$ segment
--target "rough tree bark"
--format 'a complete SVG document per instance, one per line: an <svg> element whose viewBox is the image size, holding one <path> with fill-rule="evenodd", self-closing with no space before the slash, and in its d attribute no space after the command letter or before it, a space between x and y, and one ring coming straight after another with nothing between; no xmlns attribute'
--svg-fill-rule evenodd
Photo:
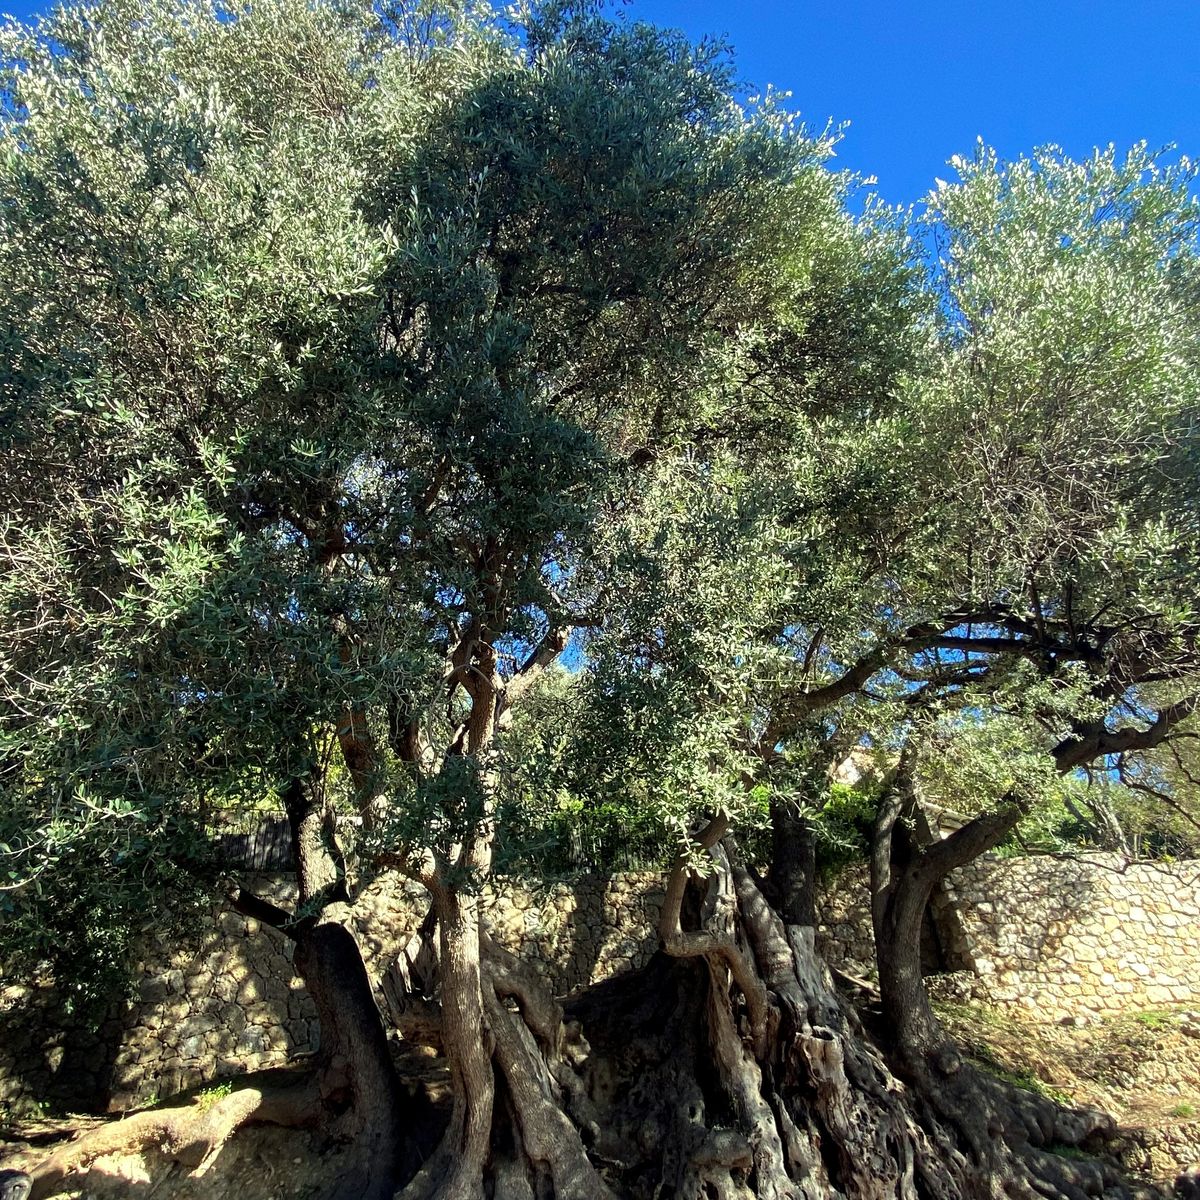
<svg viewBox="0 0 1200 1200"><path fill-rule="evenodd" d="M1046 1098L1005 1083L967 1063L933 1012L922 976L920 951L922 923L935 886L952 870L1001 842L1025 811L1016 796L947 837L920 847L906 825L916 802L904 759L891 787L881 798L871 846L872 910L883 1022L896 1072L909 1086L925 1124L938 1124L956 1144L969 1168L968 1195L1062 1197L1073 1200L1105 1193L1123 1194L1119 1173L1098 1161L1068 1160L1048 1152L1047 1147L1091 1145L1116 1131L1111 1118L1098 1110L1066 1108Z"/></svg>
<svg viewBox="0 0 1200 1200"><path fill-rule="evenodd" d="M295 940L294 963L317 1007L320 1032L318 1088L325 1107L324 1129L337 1141L357 1144L357 1157L372 1165L372 1175L388 1171L378 1184L368 1186L359 1172L353 1172L353 1186L366 1189L358 1194L371 1194L371 1187L383 1192L394 1186L402 1141L399 1137L400 1094L388 1046L387 1035L359 947L349 929L350 909L343 903L328 906L318 917L296 919L292 914L252 894L237 889L229 898L235 910L271 925Z"/></svg>
<svg viewBox="0 0 1200 1200"><path fill-rule="evenodd" d="M331 812L321 790L302 778L288 786L283 799L291 830L299 890L297 915L279 913L271 923L296 939L294 963L316 1005L320 1028L319 1081L327 1116L322 1127L332 1138L350 1147L339 1196L386 1200L396 1189L402 1165L402 1148L400 1090L390 1056L386 1033L361 953L349 926L350 908L344 868Z"/></svg>
<svg viewBox="0 0 1200 1200"><path fill-rule="evenodd" d="M556 1197L566 1200L605 1200L611 1194L584 1150L578 1130L564 1114L562 1093L564 1033L560 1010L533 974L490 943L482 926L477 887L490 876L495 832L495 734L504 724L518 695L565 646L566 631L551 628L512 680L502 680L486 623L475 619L463 633L451 656L451 687L461 686L471 701L468 714L446 756L465 755L473 763L474 795L462 797L476 812L463 842L446 855L431 852L413 873L430 892L437 931L437 987L433 1005L424 997L400 998L397 1009L420 1017L406 1028L437 1043L447 1060L453 1084L453 1109L439 1147L403 1190L404 1200L527 1200Z"/></svg>
<svg viewBox="0 0 1200 1200"><path fill-rule="evenodd" d="M414 1175L404 1164L399 1094L371 987L346 921L345 881L320 797L298 785L287 796L301 878L301 908L293 915L242 893L237 907L274 923L297 940L296 961L321 1011L322 1050L316 1075L289 1099L240 1089L200 1124L192 1110L141 1115L65 1148L38 1169L38 1195L117 1136L129 1143L164 1142L202 1169L232 1130L249 1119L312 1123L344 1140L352 1163L339 1196L385 1197L407 1178L403 1199L598 1200L675 1196L683 1200L972 1200L976 1197L1086 1197L1115 1189L1115 1178L1100 1166L1047 1154L1052 1143L1075 1145L1106 1131L1102 1114L1066 1111L1039 1096L1020 1095L969 1068L941 1033L920 983L920 924L932 885L963 856L1002 836L1015 806L984 816L943 842L897 850L896 829L908 800L894 793L881 810L872 856L884 1021L867 1029L834 984L817 951L810 909L793 899L810 891L811 879L778 889L777 904L745 863L722 815L698 837L712 864L705 881L691 879L691 856L681 856L670 875L660 928L663 950L646 968L603 983L559 1007L527 966L489 942L466 868L487 874L492 832L488 812L453 864L434 858L419 870L434 900L424 939L437 949L437 982L400 1009L402 1031L439 1045L455 1082L455 1101L440 1146Z"/></svg>
<svg viewBox="0 0 1200 1200"><path fill-rule="evenodd" d="M1113 1123L1105 1114L1090 1110L1066 1110L1035 1094L1007 1086L965 1062L932 1010L921 967L921 931L932 894L948 874L998 846L1030 810L1031 799L1013 792L944 838L932 838L922 846L914 835L917 800L907 751L878 803L870 853L872 917L881 1004L893 1062L933 1120L951 1129L973 1163L975 1177L1007 1192L1068 1197L1072 1200L1122 1187L1119 1178L1100 1162L1072 1162L1045 1152L1053 1144L1075 1146L1110 1135ZM1102 724L1080 725L1051 750L1056 769L1062 775L1107 754L1156 746L1197 707L1195 696L1161 708L1147 728L1109 729Z"/></svg>
<svg viewBox="0 0 1200 1200"><path fill-rule="evenodd" d="M769 883L771 896L781 917L790 925L814 926L816 922L816 839L810 823L795 806L779 796L773 796L771 802L771 866Z"/></svg>
<svg viewBox="0 0 1200 1200"><path fill-rule="evenodd" d="M1012 791L945 838L930 837L922 846L913 833L917 808L910 750L905 751L879 801L873 826L870 856L872 917L882 1005L894 1035L897 1055L904 1069L916 1077L943 1060L955 1071L957 1056L930 1007L921 969L921 930L932 893L950 873L998 846L1030 810L1034 798ZM1101 723L1081 724L1050 751L1056 771L1064 775L1105 755L1157 746L1194 711L1198 698L1191 696L1162 708L1146 728L1109 729Z"/></svg>
<svg viewBox="0 0 1200 1200"><path fill-rule="evenodd" d="M967 1195L965 1162L940 1128L924 1128L910 1098L837 993L816 952L812 927L788 926L771 906L719 817L700 837L714 864L701 901L682 857L670 877L660 930L664 949L648 966L589 989L568 1003L564 1019L521 965L482 940L483 972L492 982L486 1006L494 1048L496 1092L517 1116L520 1138L506 1140L494 1127L491 1178L495 1196L595 1196L710 1198L951 1197ZM529 1171L530 1156L539 1156L541 1171Z"/></svg>
<svg viewBox="0 0 1200 1200"><path fill-rule="evenodd" d="M689 879L690 854L677 861L666 891L660 933L664 952L646 968L592 988L568 1004L564 1030L572 1049L554 1060L559 1089L543 1093L559 1102L585 1147L619 1196L781 1200L1000 1197L1064 1196L1076 1200L1112 1187L1115 1176L1094 1164L1071 1162L1043 1152L1052 1143L1076 1144L1106 1127L1101 1114L1065 1111L1039 1097L1013 1101L1001 1087L963 1071L955 1084L955 1104L933 1102L916 1080L899 1078L833 983L816 951L813 927L784 922L739 854L720 815L698 837L713 862L702 902ZM500 1007L490 1005L490 1018L498 1030L507 1022ZM499 1194L557 1196L559 1187L550 1188Z"/></svg>
<svg viewBox="0 0 1200 1200"><path fill-rule="evenodd" d="M409 946L407 968L391 972L390 999L402 1035L438 1048L446 1057L454 1081L454 1106L440 1145L402 1192L403 1197L492 1197L496 1200L555 1196L564 1200L607 1200L612 1194L585 1151L579 1129L566 1114L568 1094L580 1086L571 1063L571 1037L560 1007L528 965L493 943L480 926L477 899L456 893L440 894L434 888L438 935L434 954L431 920L424 927L425 946ZM420 995L434 958L437 982L431 997ZM425 960L419 971L412 965L418 957Z"/></svg>

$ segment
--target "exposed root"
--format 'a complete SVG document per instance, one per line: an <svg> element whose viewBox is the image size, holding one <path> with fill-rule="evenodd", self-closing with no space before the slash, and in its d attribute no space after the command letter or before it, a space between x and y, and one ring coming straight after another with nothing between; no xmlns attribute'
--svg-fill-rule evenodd
<svg viewBox="0 0 1200 1200"><path fill-rule="evenodd" d="M25 1173L20 1171L0 1169L0 1200L27 1200L31 1187L31 1178Z"/></svg>
<svg viewBox="0 0 1200 1200"><path fill-rule="evenodd" d="M769 1004L767 992L750 957L738 940L736 916L737 900L732 886L728 861L719 843L728 827L728 818L723 812L713 819L697 838L698 845L712 855L719 869L710 878L700 930L684 932L681 924L682 904L689 876L689 859L685 854L678 857L669 878L658 926L664 951L675 957L703 957L723 960L745 1000L751 1032L758 1054L764 1051L768 1034Z"/></svg>
<svg viewBox="0 0 1200 1200"><path fill-rule="evenodd" d="M612 1194L588 1158L578 1131L564 1112L549 1069L521 1015L508 1011L496 995L487 998L487 1013L495 1039L495 1060L505 1082L513 1114L515 1139L534 1176L542 1185L535 1194L551 1194L558 1200L611 1200Z"/></svg>
<svg viewBox="0 0 1200 1200"><path fill-rule="evenodd" d="M755 1194L760 1200L799 1200L803 1193L791 1180L777 1118L764 1092L762 1070L750 1049L738 1034L732 1009L727 1000L727 985L711 962L710 1023L712 1048L721 1079L733 1105L743 1136L745 1155L738 1147L738 1157L722 1165L729 1175L727 1183L717 1187L723 1192L738 1184L752 1172L757 1182ZM706 1183L713 1183L707 1143L693 1159L693 1170L704 1173Z"/></svg>
<svg viewBox="0 0 1200 1200"><path fill-rule="evenodd" d="M1070 1159L1043 1152L1029 1151L1022 1159L1032 1189L1042 1196L1057 1199L1064 1196L1068 1200L1089 1200L1102 1195L1119 1180L1111 1167L1095 1159Z"/></svg>
<svg viewBox="0 0 1200 1200"><path fill-rule="evenodd" d="M544 1052L552 1057L557 1056L562 1036L563 1011L535 972L517 956L495 943L486 932L481 932L481 947L491 989L501 1001L512 1000L519 1008L525 1025L533 1034Z"/></svg>
<svg viewBox="0 0 1200 1200"><path fill-rule="evenodd" d="M472 1096L459 1093L449 1124L437 1149L402 1191L403 1200L482 1196L486 1178L491 1196L523 1200L552 1195L557 1200L613 1200L611 1192L587 1156L579 1131L565 1112L561 1077L569 1087L578 1082L565 1058L579 1042L565 1035L562 1010L533 971L516 956L498 946L480 929L478 966L482 1016L482 1043L489 1058L492 1074L485 1088L473 1091L488 1098L489 1136L484 1143L487 1153L463 1153ZM429 1026L435 1022L436 1039L443 1040L445 997L406 995L404 986L422 985L432 994L427 965L421 973L413 969L422 949L414 944L401 971L393 972L389 1005L406 1032L415 1023L426 1041L433 1040ZM424 946L429 944L431 930L425 930Z"/></svg>
<svg viewBox="0 0 1200 1200"><path fill-rule="evenodd" d="M288 1086L245 1086L209 1104L197 1100L185 1107L145 1111L101 1126L63 1146L28 1173L30 1200L53 1195L73 1173L84 1171L97 1159L110 1154L133 1153L151 1147L187 1167L195 1178L206 1174L225 1144L239 1128L253 1121L291 1127L312 1127L319 1123L323 1110L316 1077L309 1075Z"/></svg>
<svg viewBox="0 0 1200 1200"><path fill-rule="evenodd" d="M1096 1110L1070 1110L978 1074L949 1047L900 1081L840 996L815 950L812 928L785 925L729 841L716 840L708 830L714 865L703 899L690 889L683 858L672 877L662 928L664 949L645 969L606 982L560 1006L529 966L488 939L470 905L447 912L458 924L451 955L427 959L434 929L428 926L399 974L391 1008L448 1051L456 1099L440 1143L400 1193L404 1200L638 1200L667 1196L695 1200L1116 1200L1121 1180L1103 1163L1050 1152L1091 1143L1111 1132L1111 1121ZM389 1151L349 1128L360 1097L376 1094L353 1085L354 1064L335 1055L321 1074L291 1088L246 1087L210 1105L147 1112L95 1130L53 1153L27 1178L35 1200L102 1155L154 1146L201 1176L236 1129L250 1121L343 1128L364 1151L353 1167L374 1187L373 1160ZM348 1174L342 1197L393 1194L364 1189ZM401 1132L390 1123L379 1126L379 1137Z"/></svg>

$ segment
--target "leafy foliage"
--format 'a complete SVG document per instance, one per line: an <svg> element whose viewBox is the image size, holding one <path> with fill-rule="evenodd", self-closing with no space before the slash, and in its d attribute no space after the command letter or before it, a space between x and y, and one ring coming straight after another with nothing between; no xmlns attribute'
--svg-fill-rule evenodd
<svg viewBox="0 0 1200 1200"><path fill-rule="evenodd" d="M73 922L81 957L193 865L181 838L213 807L256 806L300 778L364 817L361 855L450 854L489 822L495 772L524 774L511 791L544 806L533 749L512 765L474 722L480 678L498 698L561 627L602 622L615 597L626 525L656 501L654 478L699 441L724 439L739 416L776 420L748 380L801 371L806 326L797 306L815 290L826 227L846 228L838 182L821 168L829 150L770 100L749 110L734 105L723 51L575 6L508 18L458 5L401 14L367 5L272 2L242 10L198 2L101 0L4 33L6 107L0 147L4 411L3 754L9 911L3 952L44 954L60 923L48 906L50 876L96 919ZM105 866L103 905L78 879L98 853Z"/></svg>
<svg viewBox="0 0 1200 1200"><path fill-rule="evenodd" d="M803 814L833 855L860 843L863 799L828 787L828 768L855 747L871 746L884 764L917 746L922 786L967 815L1071 792L1058 777L1190 715L1197 662L1196 217L1192 168L1137 149L1074 163L1052 148L1010 164L982 148L931 195L923 220L941 254L923 263L908 215L846 205L856 182L827 170L830 139L811 136L774 96L739 107L725 52L578 4L497 13L470 5L378 6L357 0L224 7L204 0L98 0L2 33L0 431L3 453L0 602L1 955L52 966L119 957L139 922L173 913L206 874L204 827L214 809L271 806L299 781L320 795L358 871L454 862L454 886L475 887L491 865L547 873L619 834L649 860L677 851L697 817L721 807L752 831L782 808Z"/></svg>

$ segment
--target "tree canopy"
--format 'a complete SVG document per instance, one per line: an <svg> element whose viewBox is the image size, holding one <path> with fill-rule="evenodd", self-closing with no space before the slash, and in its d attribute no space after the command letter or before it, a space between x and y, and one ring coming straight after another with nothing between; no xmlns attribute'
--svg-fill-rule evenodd
<svg viewBox="0 0 1200 1200"><path fill-rule="evenodd" d="M720 419L776 313L805 289L817 224L837 220L837 185L819 169L828 149L769 105L747 113L732 104L724 56L638 25L614 26L593 15L531 23L521 36L471 13L431 12L405 37L372 10L284 4L231 16L219 7L137 5L68 11L35 34L10 29L5 175L5 422L7 777L21 842L154 850L144 830L173 828L213 799L256 798L326 764L329 734L339 737L359 804L384 796L378 815L447 853L474 811L459 792L492 738L490 729L466 727L477 679L495 701L554 656L577 620L597 621L608 527L638 498L645 460L672 456Z"/></svg>
<svg viewBox="0 0 1200 1200"><path fill-rule="evenodd" d="M722 1018L765 1054L772 1003L801 1021L797 986L746 966L745 941L768 944L733 837L750 839L782 925L807 928L830 769L853 749L877 755L879 787L863 800L879 940L908 948L931 889L949 869L998 844L1044 802L1092 812L1092 833L1111 839L1113 807L1099 790L1080 794L1085 769L1194 825L1192 727L1198 681L1198 217L1191 164L1140 147L1074 161L1052 147L1009 164L981 145L915 214L884 210L829 164L834 140L808 131L775 95L739 103L727 51L575 3L496 12L484 6L271 0L244 8L192 0L95 0L0 34L4 97L0 139L0 446L3 450L0 606L0 956L104 992L135 933L184 911L224 869L210 851L220 812L283 810L298 861L301 907L268 918L299 940L305 982L324 995L355 890L379 872L400 872L428 887L441 936L443 1040L458 1091L443 1156L418 1174L412 1194L476 1195L493 1108L491 1055L517 1107L528 1033L484 1048L479 1029L504 1030L513 966L494 963L472 899L496 867L538 873L546 845L630 837L682 870L702 862L738 881L744 932L700 944L664 919L664 947L730 972ZM900 844L922 796L963 811L967 824L944 842ZM881 985L918 1016L903 962ZM382 1196L402 1172L394 1161L373 1184Z"/></svg>

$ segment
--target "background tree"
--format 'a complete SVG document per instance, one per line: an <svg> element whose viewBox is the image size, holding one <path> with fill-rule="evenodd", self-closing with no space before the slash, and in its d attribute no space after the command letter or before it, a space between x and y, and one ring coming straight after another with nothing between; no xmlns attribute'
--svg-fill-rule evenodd
<svg viewBox="0 0 1200 1200"><path fill-rule="evenodd" d="M618 633L616 676L651 700L617 705L632 760L613 773L650 768L675 787L681 764L690 774L681 795L705 795L716 816L703 835L737 916L722 916L719 888L703 937L667 920L661 933L669 950L721 963L753 1012L794 1012L780 1027L794 1047L813 1035L810 1013L822 1012L824 1036L852 1062L852 1035L823 988L813 946L814 811L828 792L828 769L866 737L903 767L881 798L872 851L880 980L895 1063L931 1102L925 1134L966 1149L971 1168L947 1150L940 1160L950 1179L917 1154L929 1190L1072 1185L1057 1164L1035 1152L1055 1122L966 1072L929 1011L920 975L920 932L930 893L945 875L1004 840L1059 776L1178 738L1196 703L1194 321L1189 291L1196 228L1187 167L1165 168L1139 148L1123 161L1110 151L1078 165L1050 151L1010 166L984 151L930 201L947 251L930 284L935 310L910 298L899 311L917 317L878 359L872 401L815 410L793 440L758 436L750 456L698 471L674 493L691 513L690 554L671 558L669 534L649 535L665 584L635 624ZM975 729L988 733L963 749L977 780L954 780L971 820L943 841L898 837L916 815L915 780ZM759 1144L790 1149L788 1121L817 1120L824 1140L841 1138L818 1102L794 1111L785 1088L758 1123ZM739 863L728 820L753 821L768 805L773 829L769 872L762 882ZM777 1046L755 1055L765 1074L744 1083L748 1096L803 1068ZM863 1095L874 1131L905 1139L904 1118ZM789 970L759 977L740 955L747 944ZM788 937L775 942L760 924L769 898ZM930 712L954 719L940 742L927 739ZM657 723L644 715L653 697L667 697ZM867 1145L840 1142L848 1154L871 1159ZM692 857L679 859L673 903ZM821 1081L808 1079L804 1096L821 1095Z"/></svg>
<svg viewBox="0 0 1200 1200"><path fill-rule="evenodd" d="M1182 724L1166 744L1144 753L1125 752L1104 765L1109 769L1104 783L1113 817L1131 847L1143 852L1172 857L1196 857L1200 850L1200 811L1197 806L1200 784L1200 762L1197 755L1195 722L1193 718Z"/></svg>

